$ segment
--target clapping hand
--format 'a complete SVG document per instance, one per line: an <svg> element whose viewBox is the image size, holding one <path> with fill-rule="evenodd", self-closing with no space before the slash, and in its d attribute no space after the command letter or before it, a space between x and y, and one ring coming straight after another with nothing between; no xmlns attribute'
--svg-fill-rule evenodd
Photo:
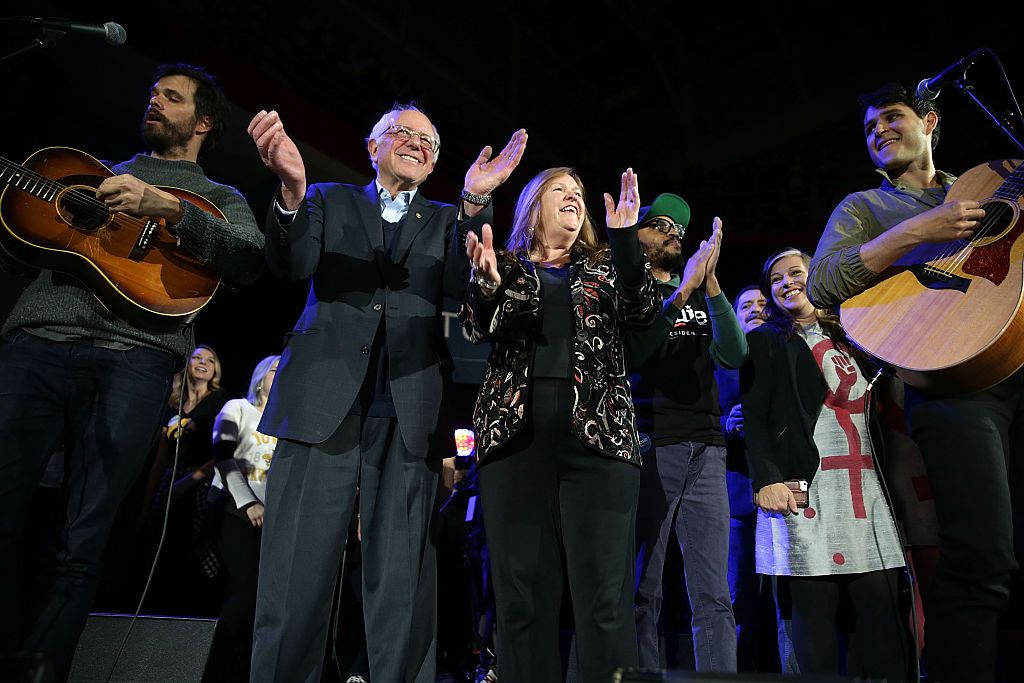
<svg viewBox="0 0 1024 683"><path fill-rule="evenodd" d="M305 195L306 183L304 163L295 144L285 131L279 115L276 111L267 112L262 110L250 121L247 129L258 149L262 162L282 181L281 204L287 210L296 210Z"/></svg>
<svg viewBox="0 0 1024 683"><path fill-rule="evenodd" d="M713 221L713 227L712 234L708 241L710 254L709 252L706 264L704 283L707 296L712 297L717 296L721 291L715 272L721 251L722 235L722 220L716 216Z"/></svg>
<svg viewBox="0 0 1024 683"><path fill-rule="evenodd" d="M484 224L482 228L482 239L477 237L475 233L470 230L466 242L466 251L471 263L474 275L482 293L486 296L492 296L502 281L498 271L493 243L493 232L490 224ZM480 278L485 279L487 283L481 283Z"/></svg>
<svg viewBox="0 0 1024 683"><path fill-rule="evenodd" d="M520 129L514 133L502 151L492 158L492 149L489 145L484 147L477 158L470 166L465 177L465 189L475 194L482 195L489 195L499 186L506 181L512 172L518 165L524 153L528 137L525 129Z"/></svg>
<svg viewBox="0 0 1024 683"><path fill-rule="evenodd" d="M702 240L698 248L689 258L684 268L682 279L682 285L687 286L690 291L695 290L704 284L709 275L713 278L720 251L722 230L722 223L720 218L716 217L713 223L712 235L706 240Z"/></svg>
<svg viewBox="0 0 1024 683"><path fill-rule="evenodd" d="M611 195L607 193L603 194L606 211L606 224L609 229L615 229L632 226L637 223L640 209L640 201L638 187L638 177L634 172L632 168L628 168L622 175L619 199L616 206Z"/></svg>
<svg viewBox="0 0 1024 683"><path fill-rule="evenodd" d="M667 307L673 305L681 311L684 307L691 294L704 283L707 272L708 262L714 251L714 246L710 240L703 240L696 251L690 256L685 265L680 284L672 294L666 298L664 306Z"/></svg>

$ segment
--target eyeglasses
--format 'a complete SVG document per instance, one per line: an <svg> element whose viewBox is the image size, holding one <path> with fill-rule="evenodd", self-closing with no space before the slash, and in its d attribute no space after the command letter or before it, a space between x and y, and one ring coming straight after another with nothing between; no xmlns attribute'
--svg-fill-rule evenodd
<svg viewBox="0 0 1024 683"><path fill-rule="evenodd" d="M384 133L391 135L400 143L404 143L408 141L413 137L417 137L420 144L431 152L436 153L439 147L439 141L431 135L410 129L402 125L396 124L392 124Z"/></svg>
<svg viewBox="0 0 1024 683"><path fill-rule="evenodd" d="M642 224L641 227L654 229L667 235L673 235L681 240L685 233L686 226L678 223L672 222L662 218L655 218Z"/></svg>

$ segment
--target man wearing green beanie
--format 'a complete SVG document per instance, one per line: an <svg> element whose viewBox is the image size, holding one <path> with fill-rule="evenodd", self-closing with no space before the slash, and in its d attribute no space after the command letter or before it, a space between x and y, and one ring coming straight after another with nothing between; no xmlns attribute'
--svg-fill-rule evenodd
<svg viewBox="0 0 1024 683"><path fill-rule="evenodd" d="M685 566L686 585L693 615L692 630L697 671L736 671L736 630L728 582L729 503L726 481L726 450L720 422L721 414L714 375L715 367L738 368L747 357L746 341L729 301L722 292L715 274L722 239L721 220L716 216L712 233L683 264L682 237L690 218L690 205L676 194L659 194L649 208L641 211L638 235L664 296L663 315L649 328L630 332L625 339L643 463L637 525L639 552L635 606L641 667L658 668L661 664L657 626L662 602L662 577L670 532L674 527Z"/></svg>

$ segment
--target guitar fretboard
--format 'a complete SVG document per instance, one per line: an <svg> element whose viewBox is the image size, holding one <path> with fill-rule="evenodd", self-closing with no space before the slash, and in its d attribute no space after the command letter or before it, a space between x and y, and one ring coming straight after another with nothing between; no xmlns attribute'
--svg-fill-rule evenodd
<svg viewBox="0 0 1024 683"><path fill-rule="evenodd" d="M9 184L46 201L50 203L65 186L4 158L0 156L0 183Z"/></svg>
<svg viewBox="0 0 1024 683"><path fill-rule="evenodd" d="M1009 200L1015 202L1024 194L1024 163L1021 163L1006 179L994 193L995 197Z"/></svg>

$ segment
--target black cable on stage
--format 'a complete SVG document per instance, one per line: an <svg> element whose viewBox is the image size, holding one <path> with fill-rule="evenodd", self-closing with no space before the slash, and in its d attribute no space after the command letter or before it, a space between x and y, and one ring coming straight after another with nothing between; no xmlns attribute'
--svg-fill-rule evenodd
<svg viewBox="0 0 1024 683"><path fill-rule="evenodd" d="M914 667L912 680L920 681L920 656L917 651L918 647L920 632L917 616L917 585L916 574L909 553L909 547L906 543L900 528L890 492L887 485L885 473L879 465L876 455L876 451L870 427L870 398L874 385L886 370L885 365L880 365L873 378L869 381L865 391L864 400L864 411L867 436L871 451L871 456L889 512L893 521L897 539L901 550L906 556L905 568L911 597L910 607L912 626L912 642L910 646L911 657ZM895 376L889 371L890 376Z"/></svg>
<svg viewBox="0 0 1024 683"><path fill-rule="evenodd" d="M169 519L175 473L177 469L182 431L181 424L184 400L190 386L188 368L189 359L192 352L190 351L183 367L177 415L178 419L173 462L171 468L171 474L158 545L138 604L105 679L106 683L111 683L112 677L136 622L141 613L144 602L151 584L164 543ZM194 351L195 345L195 337L194 326L191 324L186 327L189 342L186 346Z"/></svg>

